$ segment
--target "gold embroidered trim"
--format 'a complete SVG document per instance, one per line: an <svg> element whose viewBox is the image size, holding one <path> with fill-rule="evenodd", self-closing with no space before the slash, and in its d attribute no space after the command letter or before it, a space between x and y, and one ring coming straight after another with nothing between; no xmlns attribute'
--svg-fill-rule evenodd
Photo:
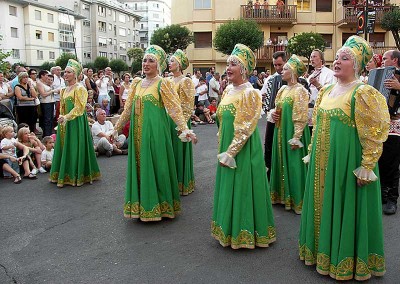
<svg viewBox="0 0 400 284"><path fill-rule="evenodd" d="M215 239L219 241L221 245L225 247L230 245L234 249L244 248L248 248L252 249L256 247L256 246L261 247L268 247L270 243L274 242L276 239L276 229L272 226L268 226L267 230L268 236L260 236L256 230L255 235L250 232L246 230L242 230L235 239L230 235L225 235L221 226L218 226L214 220L211 224L211 229L212 235Z"/></svg>
<svg viewBox="0 0 400 284"><path fill-rule="evenodd" d="M293 209L294 210L296 214L301 214L302 210L303 202L302 200L299 204L295 204L294 200L291 196L285 197L284 193L283 195L278 193L279 192L271 192L271 200L272 204L281 204L285 205L285 210L289 210Z"/></svg>
<svg viewBox="0 0 400 284"><path fill-rule="evenodd" d="M181 195L185 196L190 194L190 193L194 192L195 184L194 180L191 180L186 188L183 183L179 182L178 185L180 193L180 195Z"/></svg>
<svg viewBox="0 0 400 284"><path fill-rule="evenodd" d="M140 205L139 202L130 203L130 202L125 203L124 208L124 217L132 219L139 219L143 221L158 221L165 217L170 218L174 218L181 210L180 201L174 200L172 205L165 201L161 203L156 204L150 211L146 211L143 206Z"/></svg>
<svg viewBox="0 0 400 284"><path fill-rule="evenodd" d="M336 117L344 124L355 129L356 125L355 121L348 116L342 109L338 108L326 110L321 108L318 108L318 115L323 115L330 118L335 117Z"/></svg>
<svg viewBox="0 0 400 284"><path fill-rule="evenodd" d="M315 257L312 251L304 244L303 246L299 246L299 256L301 260L305 261L305 264L308 265L314 265L316 262Z"/></svg>
<svg viewBox="0 0 400 284"><path fill-rule="evenodd" d="M49 179L49 181L53 183L57 183L58 188L59 187L63 187L64 185L79 186L83 185L85 183L92 183L92 182L101 178L101 176L100 172L95 172L88 176L84 176L83 174L78 178L67 175L64 176L64 179L58 179L59 175L59 172L55 172L53 173L52 173Z"/></svg>

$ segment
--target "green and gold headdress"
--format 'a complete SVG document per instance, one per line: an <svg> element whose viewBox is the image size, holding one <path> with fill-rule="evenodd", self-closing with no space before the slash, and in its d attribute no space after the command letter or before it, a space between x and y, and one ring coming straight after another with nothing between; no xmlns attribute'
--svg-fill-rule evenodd
<svg viewBox="0 0 400 284"><path fill-rule="evenodd" d="M353 55L356 62L358 68L357 72L361 72L365 67L373 55L373 52L371 47L368 42L364 39L358 36L353 35L347 39L345 43L342 47L338 52L342 49L346 49L350 51Z"/></svg>
<svg viewBox="0 0 400 284"><path fill-rule="evenodd" d="M66 68L71 68L75 74L77 76L81 74L82 70L82 65L80 63L73 59L69 59L67 64Z"/></svg>
<svg viewBox="0 0 400 284"><path fill-rule="evenodd" d="M162 72L167 68L167 57L165 52L160 46L156 45L150 45L145 51L144 57L146 57L146 55L151 55L156 58L158 64L160 68L159 72L161 73Z"/></svg>
<svg viewBox="0 0 400 284"><path fill-rule="evenodd" d="M239 60L244 67L247 71L247 75L255 69L256 65L256 60L255 56L253 52L250 48L245 45L241 44L236 44L230 56L234 57Z"/></svg>
<svg viewBox="0 0 400 284"><path fill-rule="evenodd" d="M177 49L173 55L171 56L174 57L176 59L181 67L182 71L186 69L189 65L189 61L186 55L181 49Z"/></svg>
<svg viewBox="0 0 400 284"><path fill-rule="evenodd" d="M306 72L307 68L306 66L298 56L293 54L287 62L286 64L288 65L297 77L299 77L303 75Z"/></svg>

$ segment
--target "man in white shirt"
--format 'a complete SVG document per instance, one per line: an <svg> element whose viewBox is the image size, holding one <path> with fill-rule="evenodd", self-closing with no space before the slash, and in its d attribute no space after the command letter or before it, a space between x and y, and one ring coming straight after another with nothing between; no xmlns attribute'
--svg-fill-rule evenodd
<svg viewBox="0 0 400 284"><path fill-rule="evenodd" d="M314 68L314 70L308 78L308 81L311 93L310 100L310 104L314 105L318 95L319 90L325 85L335 83L336 79L334 76L334 72L330 69L324 66L325 63L324 54L320 49L314 49L311 54L310 60L311 64Z"/></svg>
<svg viewBox="0 0 400 284"><path fill-rule="evenodd" d="M195 105L197 105L199 96L198 89L200 86L200 79L202 76L200 70L196 69L194 74L191 78L194 84L196 93L195 94Z"/></svg>
<svg viewBox="0 0 400 284"><path fill-rule="evenodd" d="M53 82L51 87L55 90L59 90L66 87L65 82L61 75L61 67L59 66L55 66L50 69L50 72L53 76ZM56 123L57 121L59 116L60 104L60 93L54 93L54 96L56 113L54 119Z"/></svg>
<svg viewBox="0 0 400 284"><path fill-rule="evenodd" d="M212 98L216 98L218 103L219 100L220 92L220 86L219 79L220 81L220 76L219 72L215 72L209 83L209 95L210 101Z"/></svg>
<svg viewBox="0 0 400 284"><path fill-rule="evenodd" d="M127 154L127 150L121 150L116 146L116 142L119 142L121 146L125 142L126 138L123 134L119 135L115 142L113 136L114 128L111 122L106 120L106 112L102 109L98 109L96 113L97 120L92 126L91 130L94 144L96 151L100 154L104 154L108 157L112 157L113 153L118 154Z"/></svg>

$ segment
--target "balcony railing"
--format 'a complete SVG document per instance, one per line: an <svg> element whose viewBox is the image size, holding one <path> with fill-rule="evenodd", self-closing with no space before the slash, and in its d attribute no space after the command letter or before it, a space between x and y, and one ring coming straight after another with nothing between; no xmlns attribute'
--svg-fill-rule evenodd
<svg viewBox="0 0 400 284"><path fill-rule="evenodd" d="M241 5L241 18L254 20L260 23L279 24L295 24L297 21L297 5L288 5L282 6L270 5L266 6L262 5L258 6L252 5L254 6L248 5Z"/></svg>
<svg viewBox="0 0 400 284"><path fill-rule="evenodd" d="M375 54L379 54L383 55L386 51L391 50L397 50L397 47L395 46L379 46L381 47L375 46L377 47L372 46L373 50L374 55Z"/></svg>
<svg viewBox="0 0 400 284"><path fill-rule="evenodd" d="M286 47L287 46L281 45L265 45L256 50L256 55L257 61L262 62L272 62L272 56L275 52L280 51L285 51Z"/></svg>
<svg viewBox="0 0 400 284"><path fill-rule="evenodd" d="M344 6L343 5L342 14L342 18L336 23L340 26L345 26L347 27L352 26L356 26L357 20L357 16L358 12L363 11L365 7L361 6L348 5ZM395 6L388 5L384 6L380 5L376 5L372 6L371 4L370 8L374 8L376 12L376 16L375 23L379 25L382 21L383 15L388 12L392 11L395 7Z"/></svg>

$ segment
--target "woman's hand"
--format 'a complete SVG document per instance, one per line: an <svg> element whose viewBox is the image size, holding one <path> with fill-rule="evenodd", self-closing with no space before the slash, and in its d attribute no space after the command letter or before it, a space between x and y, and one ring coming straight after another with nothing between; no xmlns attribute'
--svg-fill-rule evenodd
<svg viewBox="0 0 400 284"><path fill-rule="evenodd" d="M280 113L276 112L278 111L273 111L272 113L271 111L271 116L274 121L276 122L280 120Z"/></svg>
<svg viewBox="0 0 400 284"><path fill-rule="evenodd" d="M66 119L65 121L65 116L61 115L59 115L59 117L57 121L60 125L61 124L65 123Z"/></svg>
<svg viewBox="0 0 400 284"><path fill-rule="evenodd" d="M363 180L359 178L357 178L357 186L360 187L367 185L370 183L371 183L371 181Z"/></svg>

